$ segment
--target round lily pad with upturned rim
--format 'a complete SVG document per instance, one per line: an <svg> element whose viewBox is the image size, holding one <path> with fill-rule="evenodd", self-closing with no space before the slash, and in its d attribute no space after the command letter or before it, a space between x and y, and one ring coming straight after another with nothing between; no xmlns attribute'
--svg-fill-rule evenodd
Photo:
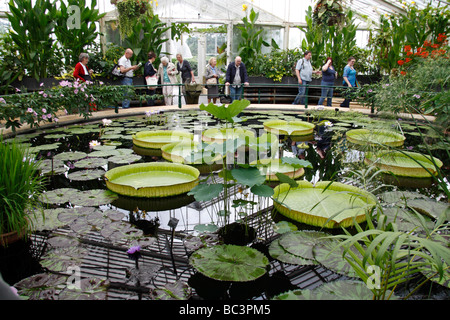
<svg viewBox="0 0 450 320"><path fill-rule="evenodd" d="M188 141L193 140L193 134L184 131L168 130L157 130L153 131L143 131L139 132L132 136L133 140L133 144L141 148L160 149L163 145L174 142L188 140Z"/></svg>
<svg viewBox="0 0 450 320"><path fill-rule="evenodd" d="M303 121L296 121L274 120L270 120L263 123L265 130L272 133L282 135L298 136L311 135L315 127L315 125L311 123Z"/></svg>
<svg viewBox="0 0 450 320"><path fill-rule="evenodd" d="M282 214L296 221L314 226L329 228L349 227L353 225L354 221L361 223L366 220L366 213L373 209L376 204L376 197L370 193L356 187L337 182L324 181L318 182L315 186L311 183L307 181L299 181L296 188L292 188L289 184L284 183L274 188L274 207Z"/></svg>
<svg viewBox="0 0 450 320"><path fill-rule="evenodd" d="M401 176L419 178L427 178L437 174L438 168L442 167L443 162L437 158L413 152L405 151L392 151L385 150L378 152L366 152L364 162L370 165L373 164L377 167L386 172L390 172L397 176Z"/></svg>
<svg viewBox="0 0 450 320"><path fill-rule="evenodd" d="M266 178L266 181L279 181L279 179L276 175L276 173L282 173L288 176L292 179L297 179L304 175L304 168L300 167L301 168L295 168L291 165L287 163L283 163L280 159L261 159L256 162L253 162L250 164L254 164Z"/></svg>
<svg viewBox="0 0 450 320"><path fill-rule="evenodd" d="M401 134L393 131L381 130L357 129L353 129L346 132L347 140L355 144L362 145L379 145L377 144L385 145L393 147L398 147L404 145L405 137Z"/></svg>
<svg viewBox="0 0 450 320"><path fill-rule="evenodd" d="M141 163L122 166L109 170L105 175L106 184L109 189L119 194L134 197L164 197L182 194L189 191L198 184L198 179L200 172L195 168L191 166L173 163L154 162L150 163Z"/></svg>
<svg viewBox="0 0 450 320"><path fill-rule="evenodd" d="M253 137L256 135L253 131L240 128L211 128L203 131L202 136L202 140L208 143L216 142L217 143L223 143L228 140L240 139L244 139L247 137Z"/></svg>

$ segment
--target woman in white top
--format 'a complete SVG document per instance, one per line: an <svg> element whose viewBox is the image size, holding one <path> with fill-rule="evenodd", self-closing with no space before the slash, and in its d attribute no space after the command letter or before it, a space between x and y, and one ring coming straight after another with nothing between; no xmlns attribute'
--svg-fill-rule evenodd
<svg viewBox="0 0 450 320"><path fill-rule="evenodd" d="M211 57L213 58L210 58L209 63L206 67L206 71L205 78L207 83L208 95L208 103L212 102L210 101L212 100L215 104L218 97L218 88L217 84L219 83L219 79L222 74L220 70L217 66L217 61L215 57ZM212 83L209 82L214 82Z"/></svg>
<svg viewBox="0 0 450 320"><path fill-rule="evenodd" d="M166 57L162 57L161 62L158 69L158 76L161 80L161 84L163 84L162 89L164 97L165 103L167 105L173 105L173 86L167 84L174 84L178 82L176 76L178 72L174 64Z"/></svg>

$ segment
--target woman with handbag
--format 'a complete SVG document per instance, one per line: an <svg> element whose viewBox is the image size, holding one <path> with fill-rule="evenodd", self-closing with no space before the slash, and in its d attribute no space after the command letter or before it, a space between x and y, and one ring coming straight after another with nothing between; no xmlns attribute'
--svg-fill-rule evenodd
<svg viewBox="0 0 450 320"><path fill-rule="evenodd" d="M210 57L209 63L206 67L206 72L205 76L206 82L206 87L208 90L208 103L210 103L212 99L214 104L215 104L218 97L218 89L219 77L221 76L221 72L219 68L217 68L217 62L216 58L212 57L211 59Z"/></svg>
<svg viewBox="0 0 450 320"><path fill-rule="evenodd" d="M147 89L147 95L152 96L156 94L156 90L158 82L157 70L154 68L153 64L156 59L156 55L154 52L150 51L148 54L148 60L144 66L144 78L146 79ZM152 98L148 98L147 102L149 106L154 106L154 99Z"/></svg>
<svg viewBox="0 0 450 320"><path fill-rule="evenodd" d="M176 84L177 80L176 76L178 72L174 64L170 62L168 57L162 57L161 62L158 69L158 75L161 79L161 84L163 84L163 92L165 103L165 105L173 105L173 86L168 84Z"/></svg>

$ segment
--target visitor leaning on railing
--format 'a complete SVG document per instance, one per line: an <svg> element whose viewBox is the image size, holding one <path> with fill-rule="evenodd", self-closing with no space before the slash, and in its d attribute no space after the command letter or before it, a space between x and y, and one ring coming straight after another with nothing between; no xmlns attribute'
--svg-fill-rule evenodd
<svg viewBox="0 0 450 320"><path fill-rule="evenodd" d="M207 98L209 104L212 100L215 104L218 97L218 87L219 79L222 74L222 73L218 67L217 69L217 58L214 57L210 58L209 63L206 67L205 79L206 81L206 87L208 91Z"/></svg>
<svg viewBox="0 0 450 320"><path fill-rule="evenodd" d="M144 78L146 79L147 89L147 95L152 96L156 94L156 88L158 81L157 71L154 67L153 64L156 59L156 55L154 52L150 51L148 54L148 60L144 66ZM148 106L154 106L155 103L153 98L149 97L147 101Z"/></svg>
<svg viewBox="0 0 450 320"><path fill-rule="evenodd" d="M230 91L231 103L235 100L240 100L243 92L243 88L242 83L245 87L249 85L249 79L245 65L242 61L241 57L237 56L234 62L232 62L228 65L226 75L226 81L225 85L230 87Z"/></svg>
<svg viewBox="0 0 450 320"><path fill-rule="evenodd" d="M133 85L133 75L134 75L133 71L137 70L140 66L141 65L131 65L131 61L130 60L133 55L133 51L132 50L128 48L125 52L123 56L119 59L118 64L120 71L124 76L121 83L122 85L131 86ZM122 102L122 108L124 109L129 108L130 104L130 100L126 98L128 97L126 93Z"/></svg>
<svg viewBox="0 0 450 320"><path fill-rule="evenodd" d="M318 103L318 107L323 107L323 103L326 97L327 99L327 106L330 107L332 106L332 102L333 92L334 81L337 77L337 73L332 64L333 62L332 58L328 57L322 69L322 77L321 86L323 86L321 89L321 96Z"/></svg>

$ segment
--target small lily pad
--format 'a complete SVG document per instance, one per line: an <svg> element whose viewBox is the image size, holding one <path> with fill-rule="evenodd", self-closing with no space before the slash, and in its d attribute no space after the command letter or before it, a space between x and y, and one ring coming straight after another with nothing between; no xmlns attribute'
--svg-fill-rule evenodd
<svg viewBox="0 0 450 320"><path fill-rule="evenodd" d="M107 290L109 286L109 280L99 278L95 278L91 277L91 278L82 279L79 284L80 288L76 290L66 287L58 296L59 300L107 300Z"/></svg>
<svg viewBox="0 0 450 320"><path fill-rule="evenodd" d="M111 162L117 164L130 164L138 161L142 159L142 156L134 154L129 154L131 155L117 155L107 158L108 162Z"/></svg>
<svg viewBox="0 0 450 320"><path fill-rule="evenodd" d="M50 204L63 204L69 202L74 196L80 192L79 190L71 188L60 188L43 193L40 199L42 202Z"/></svg>
<svg viewBox="0 0 450 320"><path fill-rule="evenodd" d="M80 181L85 181L98 179L102 177L105 173L105 171L100 169L90 169L86 170L76 171L68 174L68 178L71 180Z"/></svg>
<svg viewBox="0 0 450 320"><path fill-rule="evenodd" d="M75 151L69 151L67 152L63 152L58 154L54 156L54 160L55 159L63 161L75 161L86 158L87 156L87 154L83 152Z"/></svg>
<svg viewBox="0 0 450 320"><path fill-rule="evenodd" d="M105 165L107 165L107 160L106 160L102 158L88 158L86 159L85 159L75 162L74 166L77 168L87 169L91 169L104 166Z"/></svg>
<svg viewBox="0 0 450 320"><path fill-rule="evenodd" d="M80 192L71 199L71 203L74 205L83 206L96 207L102 205L111 203L118 198L118 195L112 191L100 189L95 189L91 190L88 190Z"/></svg>

